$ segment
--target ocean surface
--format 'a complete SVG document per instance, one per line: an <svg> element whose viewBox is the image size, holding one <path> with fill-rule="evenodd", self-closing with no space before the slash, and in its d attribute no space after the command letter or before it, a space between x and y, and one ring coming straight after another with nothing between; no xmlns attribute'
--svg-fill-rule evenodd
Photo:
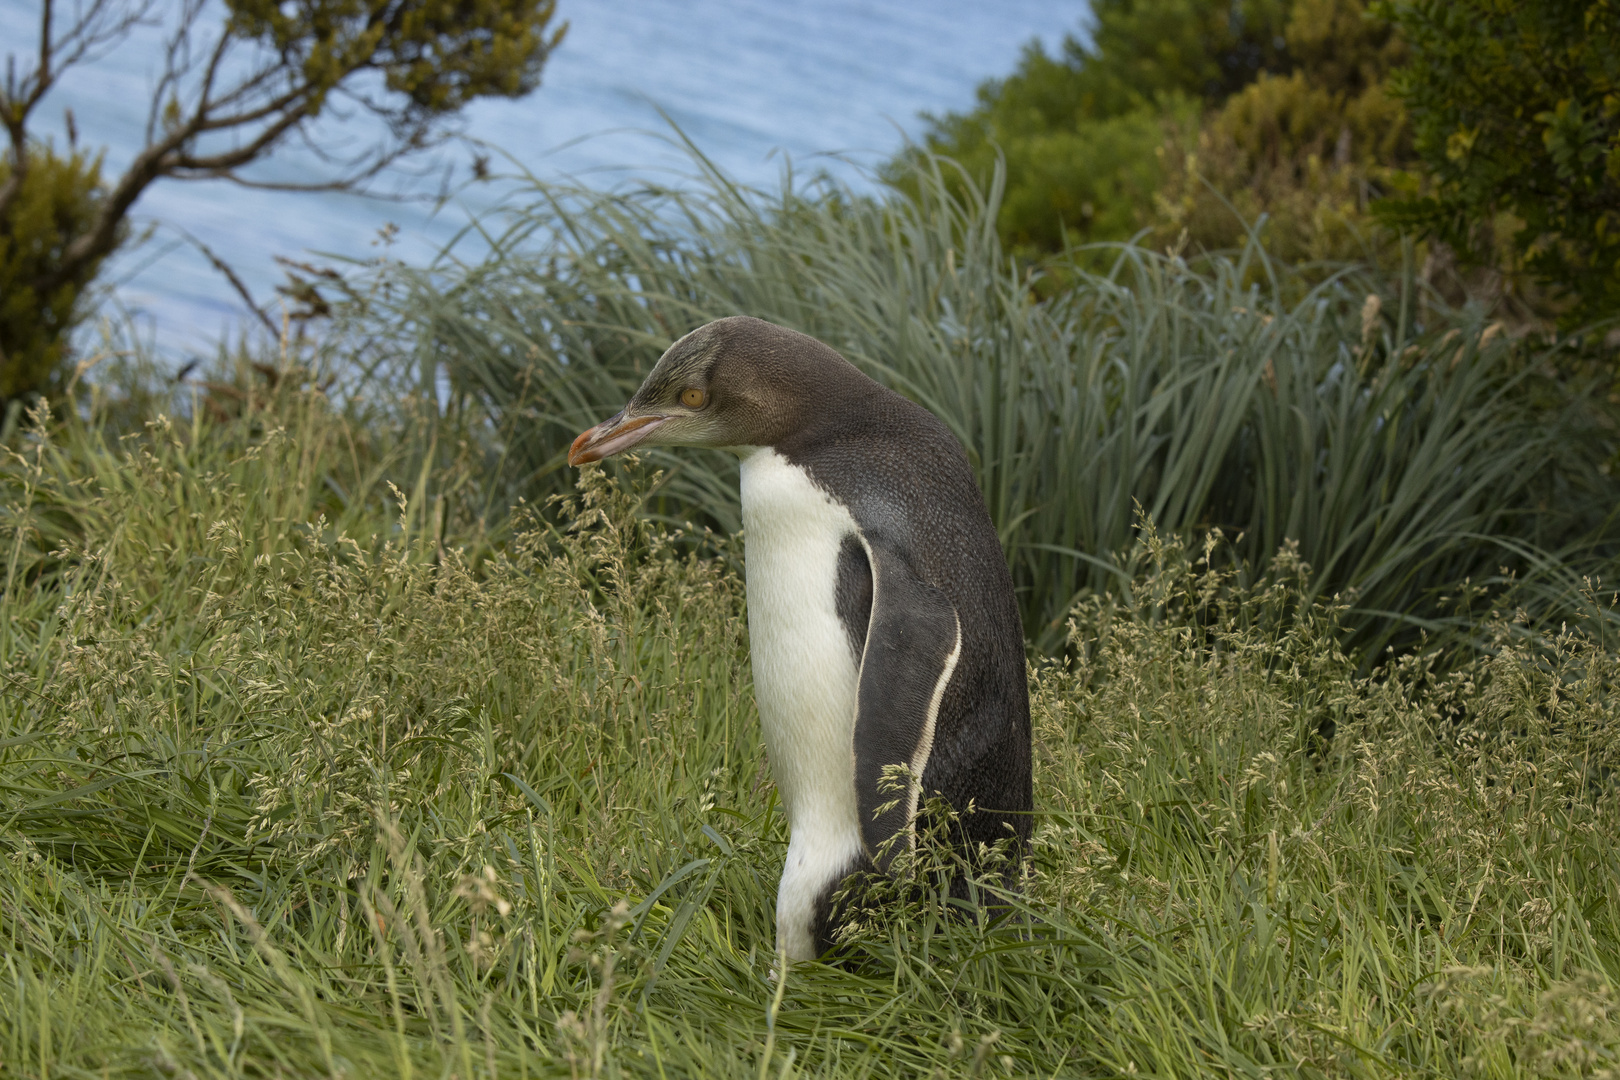
<svg viewBox="0 0 1620 1080"><path fill-rule="evenodd" d="M659 110L725 171L745 184L774 187L788 159L799 174L825 168L855 187L870 186L868 170L924 129L919 113L969 109L979 82L1011 71L1025 45L1038 38L1050 48L1080 28L1086 0L819 0L809 4L778 0L558 0L558 19L570 23L566 38L544 69L541 88L521 101L478 101L463 116L464 133L494 149L492 170L572 177L605 188L652 176L673 180L692 169ZM365 258L388 223L400 228L391 255L425 260L469 218L501 200L500 183L467 184L473 149L457 144L418 164L449 173L457 196L435 211L422 202L387 202L338 193L291 193L243 188L223 181L157 181L136 204L133 217L148 239L115 257L108 269L118 304L137 314L145 333L172 362L207 353L250 321L234 289L192 244L199 241L232 265L259 304L275 309L275 286L285 279L273 256L304 258L315 252ZM93 63L71 71L35 114L35 132L65 144L64 108L72 108L81 145L106 148L105 169L115 176L140 148L155 81L162 70L161 28L149 26ZM39 0L0 0L0 51L25 59L37 32ZM259 179L286 181L321 175L310 153L292 148L256 169ZM322 124L326 146L366 138L377 129L362 118ZM397 176L386 184L421 191L425 182ZM159 11L178 9L179 0L160 1Z"/></svg>

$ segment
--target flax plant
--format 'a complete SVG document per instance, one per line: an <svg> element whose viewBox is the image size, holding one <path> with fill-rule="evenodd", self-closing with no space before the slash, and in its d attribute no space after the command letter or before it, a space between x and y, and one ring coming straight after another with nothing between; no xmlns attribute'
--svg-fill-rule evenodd
<svg viewBox="0 0 1620 1080"><path fill-rule="evenodd" d="M1135 541L1140 512L1169 533L1223 527L1236 557L1257 568L1287 541L1311 567L1310 594L1352 598L1344 620L1368 665L1393 641L1409 646L1447 623L1438 592L1457 581L1597 568L1612 562L1612 519L1604 548L1576 547L1620 500L1620 489L1595 466L1612 451L1612 435L1580 420L1581 402L1547 397L1534 358L1469 312L1444 313L1406 277L1382 280L1351 269L1302 277L1271 259L1253 236L1242 250L1193 259L1131 246L1081 252L1082 260L1041 273L1006 256L994 230L1001 180L981 192L942 159L919 157L911 195L871 198L823 181L744 191L696 155L699 173L687 187L606 193L537 182L478 225L489 254L462 264L450 248L436 265L359 267L351 280L347 327L377 373L443 399L448 426L490 432L489 506L562 492L573 482L563 460L573 435L619 408L670 342L706 320L740 313L770 319L822 338L866 371L937 412L968 449L1015 575L1030 636L1043 652L1061 646L1063 620L1076 597L1125 587L1129 576L1112 558ZM662 520L738 528L735 464L723 454L682 451L648 456L669 478L647 507ZM1570 607L1568 588L1542 590L1548 611Z"/></svg>

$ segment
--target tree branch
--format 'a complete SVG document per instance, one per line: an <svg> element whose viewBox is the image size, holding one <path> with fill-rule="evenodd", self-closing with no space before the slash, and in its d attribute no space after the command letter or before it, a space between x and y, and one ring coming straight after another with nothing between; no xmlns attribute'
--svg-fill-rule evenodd
<svg viewBox="0 0 1620 1080"><path fill-rule="evenodd" d="M219 39L209 58L199 93L201 103L205 106L211 99L215 79L221 62L227 50L231 38L228 31L221 31Z"/></svg>
<svg viewBox="0 0 1620 1080"><path fill-rule="evenodd" d="M200 118L196 130L200 133L224 130L248 126L275 114L285 112L301 97L308 97L308 87L294 89L250 111L219 117Z"/></svg>
<svg viewBox="0 0 1620 1080"><path fill-rule="evenodd" d="M154 87L145 130L145 142L151 143L166 108L165 99L176 102L182 79L190 69L189 52L190 29L202 6L202 0L183 0L178 26L164 44L164 63L162 73ZM199 101L198 112L206 108L206 96Z"/></svg>
<svg viewBox="0 0 1620 1080"><path fill-rule="evenodd" d="M142 150L104 196L88 229L68 240L58 259L31 284L44 292L81 277L116 246L122 222L145 189L158 178L223 179L250 188L310 191L355 190L403 158L430 145L435 123L474 97L496 94L514 96L530 88L511 82L509 62L489 51L488 36L507 34L508 14L447 15L424 0L371 0L353 11L345 0L310 0L270 6L257 15L234 6L216 40L203 34L199 20L216 9L211 0L182 0L159 22L168 32ZM39 64L20 82L10 77L0 98L0 117L11 136L14 167L0 190L0 228L16 201L27 164L26 116L67 67L126 36L161 0L74 0L87 6L66 35L56 36L56 0L42 0ZM272 152L295 131L313 138L310 126L334 94L345 94L388 124L389 134L352 152L316 152L329 179L309 183L261 181L242 176L239 171ZM549 45L532 35L551 18L552 3L511 0L528 22L513 31L526 50L522 70L541 62ZM373 101L348 84L353 78L391 77L407 70L406 82ZM407 12L435 8L423 28L411 30ZM447 48L442 69L420 72L418 58L439 56ZM241 76L230 73L233 47L240 43L246 55ZM251 303L240 283L210 251L203 251Z"/></svg>
<svg viewBox="0 0 1620 1080"><path fill-rule="evenodd" d="M401 147L380 156L365 168L338 179L320 183L277 182L252 180L239 175L233 170L205 171L187 175L174 174L177 179L195 180L202 179L215 179L228 181L238 186L254 190L298 192L326 192L353 191L360 185L413 151L409 148ZM366 192L366 197L397 202L409 201L405 196L388 196Z"/></svg>
<svg viewBox="0 0 1620 1080"><path fill-rule="evenodd" d="M309 117L307 104L288 111L273 123L269 124L247 143L228 151L205 157L196 157L182 151L177 152L169 169L214 173L239 167L255 160L285 133Z"/></svg>
<svg viewBox="0 0 1620 1080"><path fill-rule="evenodd" d="M26 132L21 123L15 123L8 109L5 122L12 148L12 160L10 173L4 184L0 186L0 233L9 232L10 213L12 206L20 194L28 168L28 159L26 141Z"/></svg>
<svg viewBox="0 0 1620 1080"><path fill-rule="evenodd" d="M12 151L12 171L5 184L0 185L0 229L4 229L11 210L20 193L29 165L27 122L30 114L65 71L85 60L99 46L122 39L131 28L143 20L154 0L141 0L120 17L107 19L112 0L95 0L59 39L53 41L54 0L44 0L41 15L37 67L18 80L9 72L4 90L0 92L0 121L6 128Z"/></svg>
<svg viewBox="0 0 1620 1080"><path fill-rule="evenodd" d="M182 127L162 142L149 146L139 154L122 176L101 208L91 229L70 241L55 267L36 281L36 289L47 292L78 275L87 263L109 254L116 244L118 227L133 204L146 187L165 172L163 159L193 133Z"/></svg>
<svg viewBox="0 0 1620 1080"><path fill-rule="evenodd" d="M39 60L37 70L37 85L41 88L51 85L51 60L52 56L51 27L54 4L52 0L43 0L40 24Z"/></svg>

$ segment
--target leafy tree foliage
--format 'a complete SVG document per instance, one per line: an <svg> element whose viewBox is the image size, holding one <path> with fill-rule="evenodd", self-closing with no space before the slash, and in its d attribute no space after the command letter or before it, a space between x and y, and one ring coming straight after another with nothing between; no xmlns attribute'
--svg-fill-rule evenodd
<svg viewBox="0 0 1620 1080"><path fill-rule="evenodd" d="M1075 72L1074 84L1091 116L1117 115L1170 93L1218 102L1254 80L1260 73L1284 71L1292 67L1283 33L1291 7L1289 0L1099 0L1093 6L1093 44L1085 48L1071 37L1064 42L1065 64Z"/></svg>
<svg viewBox="0 0 1620 1080"><path fill-rule="evenodd" d="M387 167L445 137L449 118L476 97L524 95L537 85L542 65L567 28L551 29L556 0L225 0L223 21L206 0L84 0L67 10L55 0L40 0L38 33L13 39L37 42L32 56L8 54L5 80L0 87L0 122L9 138L0 179L0 251L12 251L7 269L27 276L7 279L0 397L42 390L52 356L60 363L76 297L120 239L128 212L148 186L160 179L223 179L247 186L332 190L363 187ZM80 158L56 159L38 149L29 127L37 109L65 75L123 43L138 26L160 25L166 37L145 130L145 142L124 173L100 188L99 173ZM315 146L327 171L307 182L267 184L249 168L296 136ZM353 149L322 143L315 125L338 101L383 120L384 134ZM73 176L60 195L47 193L51 182ZM44 199L53 212L35 220Z"/></svg>
<svg viewBox="0 0 1620 1080"><path fill-rule="evenodd" d="M459 109L480 96L518 97L536 88L544 61L562 34L545 32L554 10L554 0L320 0L290 5L274 0L228 0L231 16L228 32L242 39L258 41L279 56L278 74L284 95L292 95L314 115L322 109L329 95L361 71L380 71L387 89L404 100L362 99L409 136L423 136L428 120Z"/></svg>
<svg viewBox="0 0 1620 1080"><path fill-rule="evenodd" d="M1268 248L1289 261L1376 256L1383 241L1367 217L1372 201L1400 180L1398 165L1410 157L1409 134L1402 106L1386 92L1385 77L1404 56L1404 44L1387 23L1369 19L1360 0L1298 0L1290 6L1283 34L1290 71L1266 72L1228 96L1203 119L1194 150L1175 161L1155 204L1154 234L1162 242L1177 240L1183 232L1194 247L1227 248L1240 241L1245 224L1266 215Z"/></svg>
<svg viewBox="0 0 1620 1080"><path fill-rule="evenodd" d="M81 293L100 265L100 257L81 262L77 273L56 279L50 287L40 287L62 261L65 245L84 233L100 215L105 194L101 184L100 161L78 150L61 157L47 147L35 147L29 155L31 166L19 185L5 228L0 228L0 403L47 387L65 361L68 334L82 316ZM0 158L0 189L10 185L14 173L11 164Z"/></svg>
<svg viewBox="0 0 1620 1080"><path fill-rule="evenodd" d="M1005 240L1028 255L1057 250L1068 243L1120 239L1146 229L1156 241L1224 248L1242 239L1245 220L1269 213L1271 249L1288 258L1360 255L1368 202L1386 189L1408 146L1403 109L1385 92L1384 79L1404 48L1388 23L1369 18L1363 0L1097 0L1088 46L1070 36L1057 58L1032 45L1011 77L982 86L975 110L933 119L923 146L959 160L976 179L988 178L1000 153L1007 165L1007 192L999 224Z"/></svg>
<svg viewBox="0 0 1620 1080"><path fill-rule="evenodd" d="M1498 260L1491 222L1505 211L1513 216L1507 255L1544 284L1567 294L1566 323L1620 314L1620 4L1613 0L1403 0L1379 4L1379 13L1399 26L1411 49L1411 62L1392 77L1390 86L1411 114L1416 149L1433 180L1427 193L1392 202L1384 213L1397 224L1414 226L1478 260Z"/></svg>
<svg viewBox="0 0 1620 1080"><path fill-rule="evenodd" d="M1033 49L1027 53L1018 75L981 90L981 106L972 113L939 118L924 142L928 150L956 159L981 185L992 175L999 157L1006 161L1007 184L997 225L1006 244L1025 254L1058 250L1068 242L1121 239L1137 231L1152 208L1152 196L1165 180L1164 146L1175 121L1196 125L1198 105L1181 94L1171 93L1111 115L1093 115L1078 103L1068 112L1053 108L1061 101L1077 99L1064 65ZM903 187L914 182L907 154L890 166L889 176Z"/></svg>

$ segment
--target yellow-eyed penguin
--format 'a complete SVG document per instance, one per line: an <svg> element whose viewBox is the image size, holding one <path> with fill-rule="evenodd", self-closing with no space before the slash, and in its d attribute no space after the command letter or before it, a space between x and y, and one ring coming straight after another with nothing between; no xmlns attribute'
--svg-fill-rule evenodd
<svg viewBox="0 0 1620 1080"><path fill-rule="evenodd" d="M940 795L961 814L957 839L971 860L978 845L1012 838L1016 855L1028 839L1032 804L1029 718L1022 633L1009 571L966 455L948 429L932 413L868 378L830 347L805 335L753 318L733 317L703 325L668 348L623 411L578 436L568 458L576 466L644 445L722 446L740 454L748 619L756 697L770 765L791 830L777 906L778 947L792 960L815 959L832 943L834 893L854 871L887 868L898 846L913 843L918 798ZM909 791L893 791L895 765L909 769Z"/></svg>

